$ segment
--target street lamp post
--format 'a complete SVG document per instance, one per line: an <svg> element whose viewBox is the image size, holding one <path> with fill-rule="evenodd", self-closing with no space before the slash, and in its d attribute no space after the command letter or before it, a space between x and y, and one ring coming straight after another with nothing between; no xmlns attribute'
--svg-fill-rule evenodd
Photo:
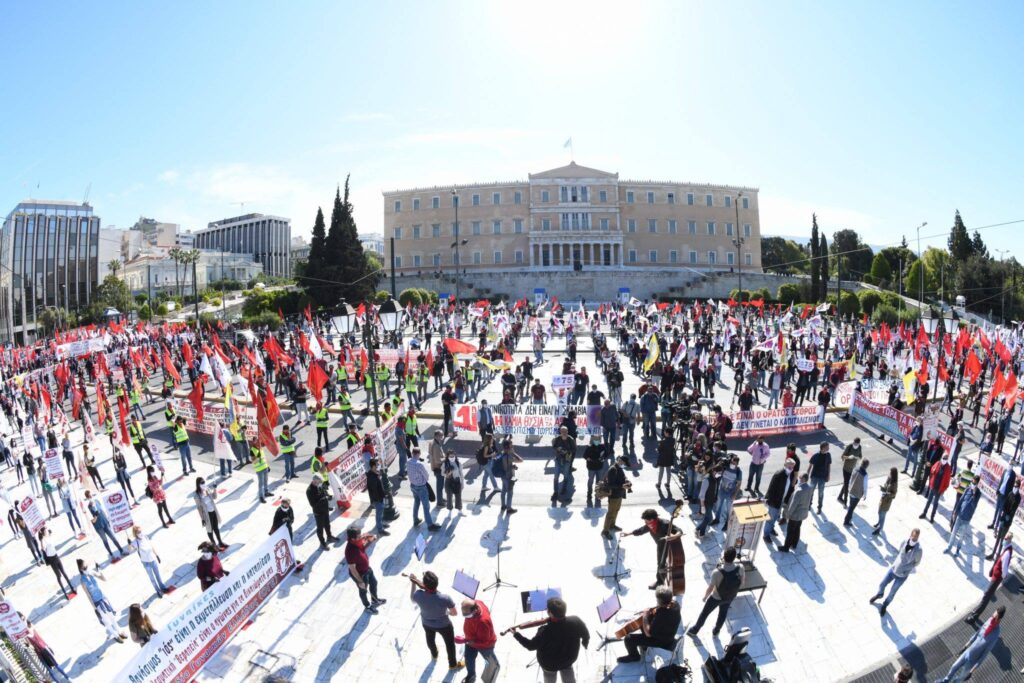
<svg viewBox="0 0 1024 683"><path fill-rule="evenodd" d="M736 238L732 240L737 249L738 286L739 292L742 292L742 252L741 248L744 242L744 238L741 233L739 214L739 206L742 196L742 192L739 192L735 200L736 232Z"/></svg>
<svg viewBox="0 0 1024 683"><path fill-rule="evenodd" d="M455 274L456 278L455 283L455 300L457 305L460 294L460 276L459 269L460 265L459 250L459 225L458 214L459 198L455 190L451 190L451 194L454 211L454 244L455 252L454 256Z"/></svg>
<svg viewBox="0 0 1024 683"><path fill-rule="evenodd" d="M924 270L920 239L920 229L927 226L927 222L922 222L922 224L916 228L918 247L919 275L919 309L920 317L923 321L923 307L924 303L923 298Z"/></svg>
<svg viewBox="0 0 1024 683"><path fill-rule="evenodd" d="M1000 291L1001 313L1001 324L1005 325L1005 300L1004 296L1005 292L1005 275L1002 268L1004 261L1005 254L1011 250L1005 249L995 249L996 252L1000 254Z"/></svg>

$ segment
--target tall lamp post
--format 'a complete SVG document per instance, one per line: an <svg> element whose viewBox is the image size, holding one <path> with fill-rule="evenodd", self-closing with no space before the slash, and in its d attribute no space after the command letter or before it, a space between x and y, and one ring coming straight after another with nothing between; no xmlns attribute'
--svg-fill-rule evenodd
<svg viewBox="0 0 1024 683"><path fill-rule="evenodd" d="M736 232L736 238L731 241L736 246L737 250L738 286L738 290L742 293L742 255L741 248L745 241L741 232L739 216L739 207L743 192L739 192L735 200Z"/></svg>
<svg viewBox="0 0 1024 683"><path fill-rule="evenodd" d="M919 311L921 320L923 320L923 307L924 303L923 298L924 270L924 265L922 259L922 255L920 239L920 229L927 226L927 222L924 222L916 228L918 247L918 261L920 262L919 271Z"/></svg>
<svg viewBox="0 0 1024 683"><path fill-rule="evenodd" d="M457 305L459 299L460 289L460 276L459 269L460 265L459 250L459 226L458 215L459 197L455 190L451 190L451 194L454 211L454 239L453 246L455 250L454 257L454 261L456 277L455 284L455 300Z"/></svg>
<svg viewBox="0 0 1024 683"><path fill-rule="evenodd" d="M377 392L376 387L375 347L373 340L373 324L369 319L371 308L367 305L367 318L363 326L363 342L367 352L369 363L368 370L373 378L370 395L373 406L373 414L376 427L380 427ZM355 330L356 320L356 312L342 299L336 308L331 318L333 326L343 338ZM390 325L397 329L401 316L401 310L392 299L388 299L378 310L378 315L386 331ZM395 507L386 462L382 458L382 478L388 483L386 487L384 518L390 521L398 518L399 514Z"/></svg>
<svg viewBox="0 0 1024 683"><path fill-rule="evenodd" d="M1005 300L1004 296L1005 292L1005 274L1001 266L1000 270L1000 291L1001 313L1001 324L1005 326ZM1004 260L1005 254L1011 250L1005 249L994 249L1000 256L1000 263L1002 267Z"/></svg>

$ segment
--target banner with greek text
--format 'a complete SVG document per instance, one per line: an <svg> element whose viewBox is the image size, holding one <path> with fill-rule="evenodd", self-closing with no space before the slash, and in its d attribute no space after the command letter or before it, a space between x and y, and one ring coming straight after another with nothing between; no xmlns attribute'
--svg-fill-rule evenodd
<svg viewBox="0 0 1024 683"><path fill-rule="evenodd" d="M994 503L996 499L996 490L1008 466L1007 460L995 455L986 455L982 454L979 468L975 470L979 475L979 488L987 499ZM1018 506L1015 516L1015 523L1024 532L1024 506ZM1020 485L1019 477L1016 484Z"/></svg>
<svg viewBox="0 0 1024 683"><path fill-rule="evenodd" d="M563 419L571 408L574 412L579 437L601 435L600 418L601 406L568 406L564 404L500 404L492 406L496 435L556 436ZM478 432L477 406L473 404L455 404L452 423L456 431Z"/></svg>
<svg viewBox="0 0 1024 683"><path fill-rule="evenodd" d="M869 400L862 394L855 394L853 402L850 408L850 416L873 427L895 439L905 443L915 424L915 418L910 415L890 406ZM951 452L953 441L952 437L938 429L937 418L930 414L924 425L924 439L927 441L937 434L943 447L947 453Z"/></svg>
<svg viewBox="0 0 1024 683"><path fill-rule="evenodd" d="M806 406L771 410L745 411L734 412L730 416L733 422L733 427L728 436L745 438L781 434L787 434L814 431L820 428L822 420L820 407L816 406Z"/></svg>
<svg viewBox="0 0 1024 683"><path fill-rule="evenodd" d="M366 471L363 461L363 439L353 446L342 453L338 458L328 461L328 470L333 476L331 483L336 498L349 503L353 496L366 489ZM397 419L392 417L378 429L368 434L371 438L376 456L386 466L390 466L397 457L397 448L394 437Z"/></svg>
<svg viewBox="0 0 1024 683"><path fill-rule="evenodd" d="M26 495L17 503L17 508L23 517L28 529L34 537L36 536L41 528L45 525L45 520L38 505L37 501L34 497Z"/></svg>
<svg viewBox="0 0 1024 683"><path fill-rule="evenodd" d="M135 683L187 683L193 680L213 657L250 619L292 571L296 563L292 544L286 526L282 526L238 565L230 568L231 574L201 594L180 614L162 627L131 662L113 680Z"/></svg>
<svg viewBox="0 0 1024 683"><path fill-rule="evenodd" d="M133 519L127 495L121 491L111 491L101 495L101 499L108 519L114 533L129 529L133 527Z"/></svg>
<svg viewBox="0 0 1024 683"><path fill-rule="evenodd" d="M222 421L227 426L230 422L228 411L221 403L204 403L204 413L202 422L198 421L194 405L188 399L177 399L174 408L177 416L185 418L187 431L212 435L218 427L218 423ZM239 406L235 408L247 438L257 437L258 429L256 418L256 408L252 406Z"/></svg>
<svg viewBox="0 0 1024 683"><path fill-rule="evenodd" d="M884 404L888 401L888 391L893 382L887 379L875 380L860 380L861 390L865 397L874 402ZM834 402L836 406L846 408L850 407L853 393L857 381L852 380L839 383L837 389Z"/></svg>

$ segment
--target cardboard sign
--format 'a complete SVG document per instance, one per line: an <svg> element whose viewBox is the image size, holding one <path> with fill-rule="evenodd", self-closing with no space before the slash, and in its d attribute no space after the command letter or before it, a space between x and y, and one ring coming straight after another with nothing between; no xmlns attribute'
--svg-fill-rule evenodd
<svg viewBox="0 0 1024 683"><path fill-rule="evenodd" d="M12 640L16 640L26 636L28 632L27 625L10 601L0 601L0 627Z"/></svg>
<svg viewBox="0 0 1024 683"><path fill-rule="evenodd" d="M51 481L65 478L64 470L61 461L60 455L56 449L47 449L43 455L43 461L47 476Z"/></svg>
<svg viewBox="0 0 1024 683"><path fill-rule="evenodd" d="M18 502L18 510L24 519L29 530L33 536L37 535L39 531L45 524L45 519L37 503L37 500L31 496L26 496Z"/></svg>

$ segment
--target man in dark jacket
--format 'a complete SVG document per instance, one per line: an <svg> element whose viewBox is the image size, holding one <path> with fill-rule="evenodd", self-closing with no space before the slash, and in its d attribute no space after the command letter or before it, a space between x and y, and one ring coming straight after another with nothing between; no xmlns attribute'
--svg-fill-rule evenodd
<svg viewBox="0 0 1024 683"><path fill-rule="evenodd" d="M811 456L809 460L809 468L810 482L812 489L816 489L818 494L817 501L817 513L821 515L823 502L825 485L830 480L830 468L832 461L828 442L822 442L818 452Z"/></svg>
<svg viewBox="0 0 1024 683"><path fill-rule="evenodd" d="M648 587L653 590L664 583L667 575L666 556L667 543L680 537L682 532L667 520L660 518L655 509L646 509L641 516L644 521L644 525L630 532L623 532L619 537L634 536L648 534L653 538L656 544L656 552L657 568L656 581Z"/></svg>
<svg viewBox="0 0 1024 683"><path fill-rule="evenodd" d="M371 505L374 509L376 526L378 532L377 536L385 536L390 535L387 530L388 524L384 522L384 503L386 495L385 487L379 471L379 461L375 458L370 460L369 464L370 468L367 474L367 491Z"/></svg>
<svg viewBox="0 0 1024 683"><path fill-rule="evenodd" d="M770 544L773 540L773 536L777 535L775 527L781 515L782 509L789 500L794 487L796 462L791 459L787 458L783 468L774 473L769 484L765 500L770 518L764 532L764 540Z"/></svg>
<svg viewBox="0 0 1024 683"><path fill-rule="evenodd" d="M611 400L605 400L603 406L600 411L600 420L606 453L606 457L610 459L614 456L614 448L617 435L617 429L619 421L619 415L618 408L613 404Z"/></svg>
<svg viewBox="0 0 1024 683"><path fill-rule="evenodd" d="M562 681L574 681L573 666L578 658L580 645L586 648L589 644L590 635L586 625L576 616L566 616L567 608L566 603L559 598L549 598L547 602L547 611L549 623L539 628L533 638L527 639L517 632L513 631L514 638L529 651L536 651L537 661L544 674L544 681L554 681L559 674Z"/></svg>
<svg viewBox="0 0 1024 683"><path fill-rule="evenodd" d="M626 456L622 455L615 459L605 475L605 482L609 490L608 509L602 532L603 537L610 540L613 532L622 530L616 525L617 515L629 489L629 485L623 469L626 461Z"/></svg>
<svg viewBox="0 0 1024 683"><path fill-rule="evenodd" d="M316 525L316 532L322 550L329 550L328 541L333 542L337 540L330 530L330 493L327 487L323 485L322 479L316 475L306 490L306 497L311 507Z"/></svg>

